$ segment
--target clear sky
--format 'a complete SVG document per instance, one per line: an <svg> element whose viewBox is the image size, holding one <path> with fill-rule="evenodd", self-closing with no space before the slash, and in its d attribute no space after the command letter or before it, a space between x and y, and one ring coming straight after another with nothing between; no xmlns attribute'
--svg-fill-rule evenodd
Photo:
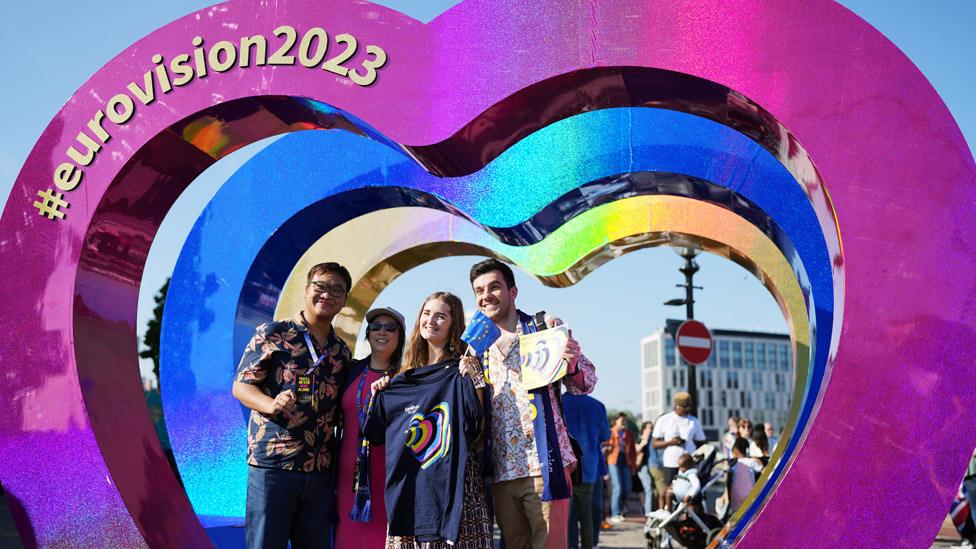
<svg viewBox="0 0 976 549"><path fill-rule="evenodd" d="M6 4L0 23L0 42L5 52L0 60L0 104L6 105L0 137L0 206L4 203L15 178L40 133L75 90L111 58L148 33L185 14L214 3L206 0L171 0L164 2L130 2L102 0L96 3L66 2L15 2ZM547 289L518 272L519 306L530 311L544 308L564 318L573 328L586 353L597 364L601 379L595 394L610 407L639 411L639 339L662 325L665 318L682 318L683 308L664 307L661 302L680 295L680 258L667 248L639 251L609 263L570 289ZM899 1L847 0L840 2L882 31L920 67L947 103L972 148L976 140L976 107L971 100L976 79L972 61L976 46L976 0ZM771 296L750 274L727 260L705 254L698 260L702 268L695 281L706 289L696 295L696 316L713 327L785 332L785 323ZM143 328L152 308L152 296L171 271L186 235L207 201L232 172L265 144L257 143L216 164L189 187L164 222L149 256L140 300L139 323ZM380 296L378 304L395 306L412 322L422 298L433 290L448 289L460 295L469 309L473 306L466 274L473 259L457 258L436 261L404 274ZM387 1L380 2L398 8L410 5L415 17L427 21L452 2Z"/></svg>

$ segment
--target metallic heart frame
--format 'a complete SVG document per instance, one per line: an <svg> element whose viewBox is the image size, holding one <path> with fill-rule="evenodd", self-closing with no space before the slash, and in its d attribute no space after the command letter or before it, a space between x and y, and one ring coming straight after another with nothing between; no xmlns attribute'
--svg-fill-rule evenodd
<svg viewBox="0 0 976 549"><path fill-rule="evenodd" d="M477 250L509 257L520 248L549 249L553 260L527 266L538 277L563 284L633 247L692 239L753 269L775 293L791 323L798 362L793 431L773 471L729 536L744 546L882 544L924 545L934 537L976 439L976 426L963 420L976 403L972 362L974 285L971 235L976 169L963 137L937 94L904 55L862 20L832 2L606 2L586 7L539 1L506 6L470 0L424 25L381 7L350 3L324 7L309 1L278 4L274 13L240 0L189 15L144 38L112 61L80 89L43 133L19 176L0 223L4 279L23 281L2 297L6 370L0 400L10 412L1 419L0 473L24 540L42 545L193 545L209 543L199 517L168 469L145 410L136 365L135 302L145 257L164 213L193 178L216 160L261 137L303 129L340 127L373 139L326 131L347 150L362 145L375 160L383 147L402 176L361 178L338 176L305 203L281 193L280 216L235 235L235 243L253 256L230 280L203 271L197 292L214 298L193 320L199 328L232 321L240 328L274 311L250 308L245 280L265 270L281 289L304 252L341 225L323 226L321 212L345 212L344 224L394 206L420 228L469 224L474 230L431 232L454 243L456 253ZM209 45L257 34L269 36L283 23L302 30L323 25L385 48L390 57L373 86L359 87L332 73L295 66L266 66L212 73L165 94L117 126L75 190L65 193L72 205L60 222L39 217L33 204L94 114L149 68L154 55L177 56L200 34ZM575 150L573 134L587 136L599 170L581 154L571 164L576 173L520 172L548 183L514 208L494 208L489 199L516 182L514 168L550 166ZM374 249L360 281L386 282L423 259L454 252L413 242L401 250ZM279 239L300 234L287 262L270 254ZM381 288L361 285L350 322ZM631 121L644 116L667 125L642 134ZM220 439L189 440L178 435L179 444L202 446L237 443ZM548 138L561 154L526 156ZM165 386L189 387L207 380L176 377ZM646 138L644 149L619 142L631 135ZM774 186L777 166L793 180ZM319 234L293 228L311 220ZM668 132L703 131L668 141ZM186 340L187 357L200 343ZM229 367L209 370L227 379ZM704 144L711 161L697 160ZM873 488L852 494L851 484ZM199 255L201 265L221 259Z"/></svg>

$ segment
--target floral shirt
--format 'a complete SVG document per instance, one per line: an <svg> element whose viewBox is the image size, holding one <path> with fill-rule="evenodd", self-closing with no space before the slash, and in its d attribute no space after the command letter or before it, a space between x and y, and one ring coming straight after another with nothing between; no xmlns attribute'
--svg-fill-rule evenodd
<svg viewBox="0 0 976 549"><path fill-rule="evenodd" d="M496 343L486 353L491 391L492 419L492 456L496 482L541 475L541 467L535 440L533 420L535 416L529 391L522 387L518 338L503 357ZM570 394L587 394L593 391L597 378L594 365L584 356L580 355L577 365L578 373L571 377L567 375L562 380ZM564 420L555 403L555 392L550 385L547 390L553 402L554 417L563 465L567 467L574 466L576 462ZM546 321L549 326L561 325L562 321L547 314ZM570 380L582 375L584 388L580 389ZM523 334L519 325L517 335Z"/></svg>
<svg viewBox="0 0 976 549"><path fill-rule="evenodd" d="M338 419L339 389L351 360L350 349L332 330L323 347L316 344L316 353L322 360L311 372L313 379L313 395L309 402L298 402L293 412L284 412L272 418L251 410L248 426L247 462L251 465L270 468L311 472L329 470L336 457L335 423ZM295 390L298 375L307 373L315 364L306 342L307 329L300 314L289 320L259 325L245 350L237 371L236 381L257 386L267 395L273 398L282 391Z"/></svg>

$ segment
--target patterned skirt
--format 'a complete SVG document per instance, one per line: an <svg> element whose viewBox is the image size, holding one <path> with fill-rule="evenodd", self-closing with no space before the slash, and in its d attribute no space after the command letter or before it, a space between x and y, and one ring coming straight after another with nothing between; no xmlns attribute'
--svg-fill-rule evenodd
<svg viewBox="0 0 976 549"><path fill-rule="evenodd" d="M445 540L429 541L417 541L413 536L387 536L385 545L386 549L492 549L492 527L489 519L485 493L485 487L482 476L480 463L476 455L473 451L469 454L465 468L465 477L463 491L463 503L458 540L453 545L449 545Z"/></svg>

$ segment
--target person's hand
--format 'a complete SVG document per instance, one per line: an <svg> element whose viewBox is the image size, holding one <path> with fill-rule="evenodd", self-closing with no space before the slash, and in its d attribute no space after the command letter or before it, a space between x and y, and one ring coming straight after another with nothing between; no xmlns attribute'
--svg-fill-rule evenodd
<svg viewBox="0 0 976 549"><path fill-rule="evenodd" d="M462 375L466 375L472 378L476 375L481 373L481 366L477 358L470 356L465 356L461 358L459 365L459 370Z"/></svg>
<svg viewBox="0 0 976 549"><path fill-rule="evenodd" d="M289 389L278 394L273 400L268 415L272 416L276 416L286 411L290 412L294 410L296 402L296 396L293 390Z"/></svg>
<svg viewBox="0 0 976 549"><path fill-rule="evenodd" d="M390 384L391 379L389 375L384 375L379 379L371 384L370 388L372 393L380 392L386 389Z"/></svg>
<svg viewBox="0 0 976 549"><path fill-rule="evenodd" d="M570 330L566 348L563 355L563 359L567 361L567 374L573 374L577 372L577 364L580 357L580 344L572 336L572 331Z"/></svg>
<svg viewBox="0 0 976 549"><path fill-rule="evenodd" d="M669 445L674 446L682 446L684 445L684 441L682 438L678 437L674 437L669 441Z"/></svg>
<svg viewBox="0 0 976 549"><path fill-rule="evenodd" d="M692 499L691 496L685 496L683 499L683 503L688 504L690 504Z"/></svg>

